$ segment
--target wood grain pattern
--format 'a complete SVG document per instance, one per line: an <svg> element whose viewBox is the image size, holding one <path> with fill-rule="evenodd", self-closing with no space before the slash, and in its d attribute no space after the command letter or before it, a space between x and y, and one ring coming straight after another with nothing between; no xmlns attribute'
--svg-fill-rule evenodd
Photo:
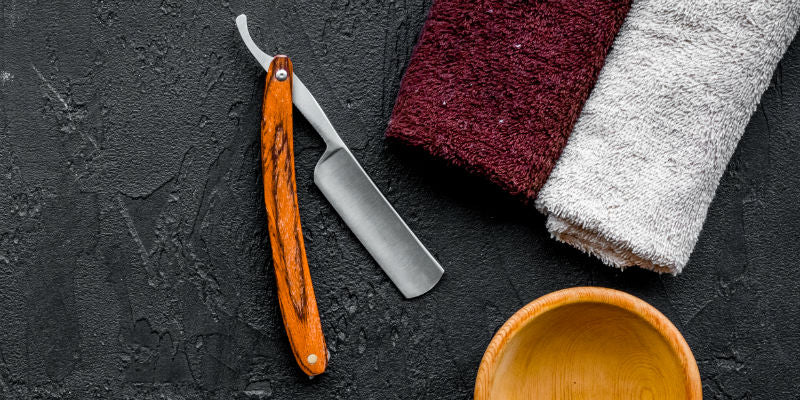
<svg viewBox="0 0 800 400"><path fill-rule="evenodd" d="M698 368L690 349L680 333L666 317L644 301L620 291L594 287L579 287L559 291L546 295L528 304L512 316L495 335L483 357L475 384L474 396L475 400L500 399L702 399L702 389Z"/></svg>
<svg viewBox="0 0 800 400"><path fill-rule="evenodd" d="M270 65L266 79L261 127L261 154L265 201L279 303L287 335L297 363L308 376L318 375L326 370L328 355L306 256L298 206L294 165L292 111L292 63L287 56L276 56ZM287 71L288 77L284 80L277 79L276 72L281 70Z"/></svg>

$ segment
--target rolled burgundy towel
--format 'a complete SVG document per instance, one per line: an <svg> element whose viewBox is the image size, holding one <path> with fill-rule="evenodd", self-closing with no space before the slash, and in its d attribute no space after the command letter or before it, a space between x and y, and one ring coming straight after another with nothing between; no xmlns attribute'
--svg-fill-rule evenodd
<svg viewBox="0 0 800 400"><path fill-rule="evenodd" d="M603 64L605 57L630 6L630 0L475 1L459 0L435 0L402 82L386 135L424 150L472 172L485 176L512 194L534 200L554 166Z"/></svg>

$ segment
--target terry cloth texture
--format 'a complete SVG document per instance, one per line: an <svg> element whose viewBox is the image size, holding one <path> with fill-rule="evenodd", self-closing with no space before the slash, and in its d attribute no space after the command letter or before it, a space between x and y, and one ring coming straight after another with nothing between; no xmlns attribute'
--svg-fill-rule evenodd
<svg viewBox="0 0 800 400"><path fill-rule="evenodd" d="M554 166L602 66L605 57L629 7L630 0L487 1L435 0L402 82L386 135L417 147L477 174L485 176L512 194L533 200Z"/></svg>
<svg viewBox="0 0 800 400"><path fill-rule="evenodd" d="M622 268L635 265L661 272L679 273L687 263L698 237L721 176L779 60L797 31L800 18L800 0L635 0L561 157L536 202L537 208L547 215L547 227L555 238L595 255L610 265Z"/></svg>

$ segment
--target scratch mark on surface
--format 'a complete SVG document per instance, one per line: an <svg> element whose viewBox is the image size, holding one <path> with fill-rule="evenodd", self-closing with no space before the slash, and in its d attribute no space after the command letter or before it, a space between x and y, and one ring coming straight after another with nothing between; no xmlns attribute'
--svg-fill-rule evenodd
<svg viewBox="0 0 800 400"><path fill-rule="evenodd" d="M243 393L249 396L255 396L260 398L263 397L271 397L272 395L272 391L270 390L245 390Z"/></svg>
<svg viewBox="0 0 800 400"><path fill-rule="evenodd" d="M47 87L56 97L64 106L64 110L69 111L70 107L69 106L63 97L41 73L33 64L32 67L37 74L40 79Z"/></svg>
<svg viewBox="0 0 800 400"><path fill-rule="evenodd" d="M5 21L9 28L14 28L16 24L17 20L19 20L20 16L16 14L17 10L17 1L12 0L3 11L4 11L4 17Z"/></svg>
<svg viewBox="0 0 800 400"><path fill-rule="evenodd" d="M513 293L517 301L520 306L526 304L521 295L517 287L514 283L514 281L504 265L500 268L503 272L503 274L512 290Z"/></svg>
<svg viewBox="0 0 800 400"><path fill-rule="evenodd" d="M121 196L119 193L116 197L122 215L126 223L129 232L133 240L138 247L138 252L141 258L142 264L148 275L148 282L152 287L156 287L157 283L155 280L156 275L149 261L149 253L139 235L132 218Z"/></svg>
<svg viewBox="0 0 800 400"><path fill-rule="evenodd" d="M66 113L66 117L69 122L64 129L67 133L71 133L77 130L75 123L85 118L86 112L83 110L72 108L65 99L43 75L35 65L31 65L33 69L47 88L63 106L63 109ZM95 149L100 149L95 139L90 136L81 130L80 131L80 135L86 140L91 143Z"/></svg>
<svg viewBox="0 0 800 400"><path fill-rule="evenodd" d="M683 324L684 327L687 327L691 325L695 319L697 317L710 305L720 296L716 296L710 300L706 302L698 309L694 312L692 314Z"/></svg>
<svg viewBox="0 0 800 400"><path fill-rule="evenodd" d="M4 353L0 346L0 393L5 393L9 391L9 386L7 382L5 377L9 376L5 367L7 364Z"/></svg>

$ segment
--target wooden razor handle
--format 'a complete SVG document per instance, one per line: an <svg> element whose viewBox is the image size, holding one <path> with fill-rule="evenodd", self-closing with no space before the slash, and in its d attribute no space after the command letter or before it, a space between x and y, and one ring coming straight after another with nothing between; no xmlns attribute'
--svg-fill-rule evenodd
<svg viewBox="0 0 800 400"><path fill-rule="evenodd" d="M327 367L328 355L306 256L297 200L293 147L292 100L292 63L288 57L279 55L270 64L266 78L261 127L261 154L265 201L279 303L286 331L295 359L303 371L310 376L322 374Z"/></svg>

